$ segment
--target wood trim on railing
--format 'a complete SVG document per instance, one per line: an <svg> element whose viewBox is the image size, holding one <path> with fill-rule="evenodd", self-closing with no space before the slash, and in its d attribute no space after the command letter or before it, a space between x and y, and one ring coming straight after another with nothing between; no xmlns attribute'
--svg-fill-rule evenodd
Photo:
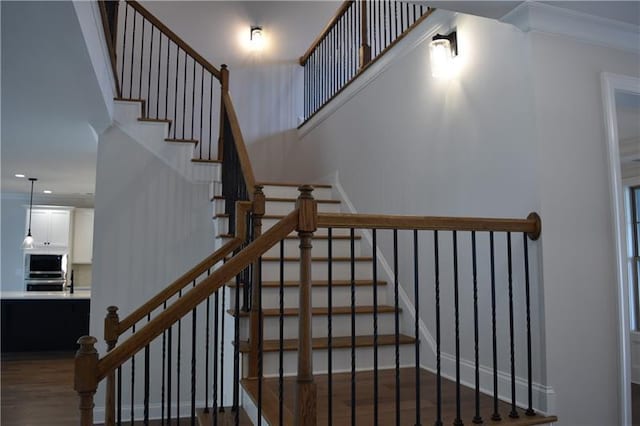
<svg viewBox="0 0 640 426"><path fill-rule="evenodd" d="M172 31L138 2L133 0L127 0L127 3L130 5L139 13L159 29L164 34L199 63L204 68L211 72L220 81L220 71L203 57L199 54L189 45L185 41Z"/></svg>
<svg viewBox="0 0 640 426"><path fill-rule="evenodd" d="M116 94L118 98L122 97L121 92L117 68L116 49L114 45L114 35L109 27L108 16L105 1L98 1L98 7L100 12L104 33L109 54L112 72L115 82ZM117 35L117 21L118 13L116 10L116 21L115 26Z"/></svg>
<svg viewBox="0 0 640 426"><path fill-rule="evenodd" d="M511 232L527 232L531 239L537 239L541 231L541 224L540 217L535 213L530 214L526 219L515 219L456 217L414 216L390 215L355 214L331 213L318 213L318 227L327 228L365 228L388 229L433 230L480 231Z"/></svg>
<svg viewBox="0 0 640 426"><path fill-rule="evenodd" d="M347 11L351 5L355 0L345 0L324 28L312 43L305 53L299 58L300 65L304 66L307 60L313 52L318 45L337 22Z"/></svg>
<svg viewBox="0 0 640 426"><path fill-rule="evenodd" d="M247 193L249 194L250 200L253 200L253 196L255 189L255 178L244 140L236 113L228 91L223 91L222 94L226 111L237 152L243 174L247 188Z"/></svg>
<svg viewBox="0 0 640 426"><path fill-rule="evenodd" d="M254 262L268 250L292 232L298 224L298 210L296 209L254 241L239 253L231 258L211 275L205 279L122 343L107 354L97 364L97 382L101 381L112 371L142 349L165 330L193 309L210 295L231 280L249 264Z"/></svg>

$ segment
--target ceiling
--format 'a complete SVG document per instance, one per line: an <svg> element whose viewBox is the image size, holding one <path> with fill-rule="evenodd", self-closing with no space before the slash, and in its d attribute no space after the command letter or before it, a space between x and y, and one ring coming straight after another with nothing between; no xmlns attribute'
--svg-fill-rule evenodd
<svg viewBox="0 0 640 426"><path fill-rule="evenodd" d="M29 191L28 181L14 177L17 172L38 178L35 199L37 203L66 204L79 206L93 203L97 146L97 135L107 127L110 121L87 50L72 1L54 2L0 1L1 15L1 84L2 110L0 135L1 187L2 194L17 193L24 194ZM324 26L339 6L340 1L169 1L155 2L145 1L144 5L214 64L224 61L232 67L252 66L257 63L266 64L294 63ZM636 25L640 25L640 2L601 1L547 3ZM517 1L437 1L427 3L431 6L498 19L523 2ZM241 47L248 25L264 26L269 48L259 59ZM52 196L42 195L44 189L53 190Z"/></svg>

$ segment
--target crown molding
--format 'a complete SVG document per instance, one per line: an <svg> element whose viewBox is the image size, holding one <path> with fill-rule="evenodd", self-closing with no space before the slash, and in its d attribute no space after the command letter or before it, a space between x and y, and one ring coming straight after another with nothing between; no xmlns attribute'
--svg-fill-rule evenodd
<svg viewBox="0 0 640 426"><path fill-rule="evenodd" d="M527 1L522 3L500 19L500 21L514 25L524 32L539 32L570 37L587 43L640 53L640 27L634 25L547 4L531 1Z"/></svg>

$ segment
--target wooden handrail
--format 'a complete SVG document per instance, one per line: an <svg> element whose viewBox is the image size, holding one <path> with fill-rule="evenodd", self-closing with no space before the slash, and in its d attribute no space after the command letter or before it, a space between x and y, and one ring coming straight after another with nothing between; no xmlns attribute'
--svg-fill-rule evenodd
<svg viewBox="0 0 640 426"><path fill-rule="evenodd" d="M97 364L97 381L100 381L152 341L156 337L229 281L250 264L254 262L268 250L296 229L299 211L296 209L237 254L231 258L211 275L202 281L182 297L122 343L104 356Z"/></svg>
<svg viewBox="0 0 640 426"><path fill-rule="evenodd" d="M391 215L355 214L329 213L318 213L318 227L327 228L361 228L396 229L479 231L514 232L527 232L531 239L535 240L539 237L541 230L541 219L536 213L532 213L525 219L484 218L458 217L414 216Z"/></svg>
<svg viewBox="0 0 640 426"><path fill-rule="evenodd" d="M239 248L247 235L246 213L251 210L251 202L237 202L236 205L237 224L235 237L209 256L195 266L130 314L119 322L117 331L119 336L122 334L185 287L206 271L222 260L230 253Z"/></svg>
<svg viewBox="0 0 640 426"><path fill-rule="evenodd" d="M248 193L251 201L252 200L255 189L256 181L246 147L242 134L237 116L231 99L228 91L223 90L222 97L224 103L225 111L227 115L237 152Z"/></svg>
<svg viewBox="0 0 640 426"><path fill-rule="evenodd" d="M342 3L340 7L329 21L324 28L312 43L305 53L299 58L300 65L304 66L307 60L321 41L333 27L337 22L346 12L354 1L355 0L347 0Z"/></svg>
<svg viewBox="0 0 640 426"><path fill-rule="evenodd" d="M181 38L172 31L138 2L133 0L127 0L127 3L133 7L140 14L154 25L164 34L175 43L183 50L187 53L204 68L210 72L220 81L220 71L197 52Z"/></svg>

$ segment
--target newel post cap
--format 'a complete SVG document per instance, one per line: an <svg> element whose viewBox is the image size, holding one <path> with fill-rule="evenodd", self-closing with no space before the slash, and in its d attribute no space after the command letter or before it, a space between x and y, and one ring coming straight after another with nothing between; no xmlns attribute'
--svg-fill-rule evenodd
<svg viewBox="0 0 640 426"><path fill-rule="evenodd" d="M299 210L297 232L315 232L317 228L317 218L318 212L317 207L317 203L311 194L314 189L312 185L302 185L298 188L300 194L296 202L296 208Z"/></svg>
<svg viewBox="0 0 640 426"><path fill-rule="evenodd" d="M538 240L541 234L542 227L541 218L536 212L532 212L527 216L527 220L532 221L535 223L535 229L532 231L527 233L528 237L532 240Z"/></svg>
<svg viewBox="0 0 640 426"><path fill-rule="evenodd" d="M253 214L259 216L263 216L265 213L265 209L266 199L265 195L263 191L264 186L257 183L254 187L253 206Z"/></svg>

